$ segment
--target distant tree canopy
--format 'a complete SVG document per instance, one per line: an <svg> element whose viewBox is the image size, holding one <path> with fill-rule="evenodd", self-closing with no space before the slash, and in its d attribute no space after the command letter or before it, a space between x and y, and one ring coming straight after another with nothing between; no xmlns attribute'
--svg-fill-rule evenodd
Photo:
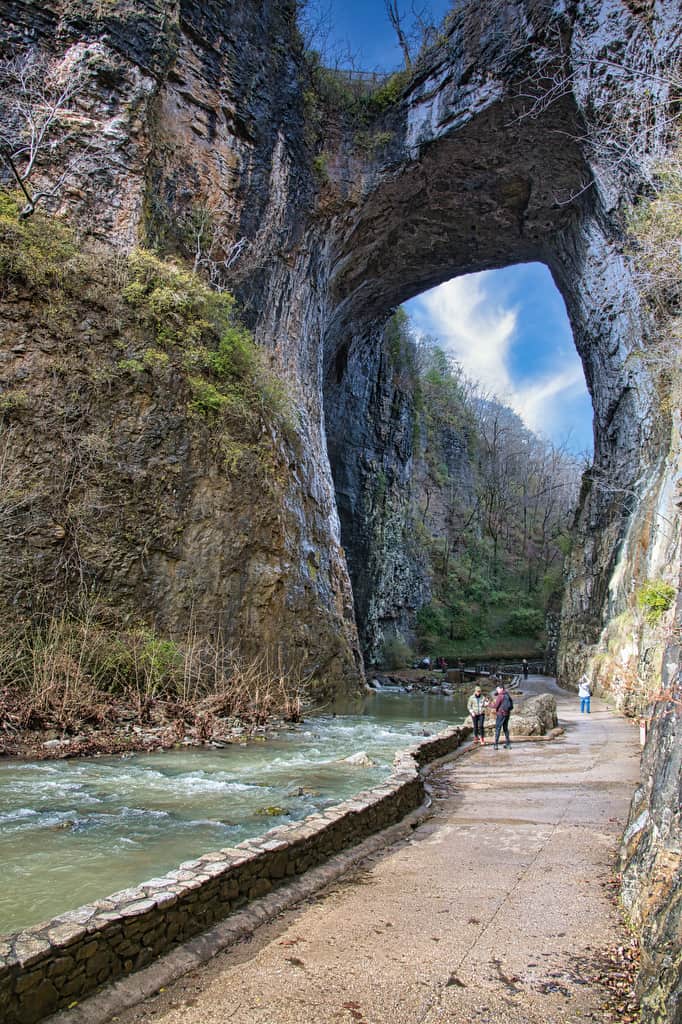
<svg viewBox="0 0 682 1024"><path fill-rule="evenodd" d="M570 545L570 531L583 467L574 455L531 432L513 410L469 380L458 363L431 338L417 338L405 311L400 308L388 323L385 334L386 352L393 366L394 381L412 396L417 422L414 444L417 468L410 500L416 535L428 561L433 601L417 614L417 632L427 647L436 645L442 654L475 647L491 649L524 640L540 645L546 612L557 607L562 587L562 561Z"/></svg>

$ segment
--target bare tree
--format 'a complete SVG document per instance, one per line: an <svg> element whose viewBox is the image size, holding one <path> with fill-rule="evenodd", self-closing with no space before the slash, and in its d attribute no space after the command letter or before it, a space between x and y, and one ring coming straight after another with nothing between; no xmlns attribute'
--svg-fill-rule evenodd
<svg viewBox="0 0 682 1024"><path fill-rule="evenodd" d="M20 216L26 217L33 213L38 203L58 195L64 185L77 171L89 146L78 145L76 152L65 158L70 143L81 140L80 117L73 102L83 88L87 76L82 63L67 63L30 50L22 54L0 62L0 152L10 174L27 199ZM33 180L39 181L38 189L33 188Z"/></svg>
<svg viewBox="0 0 682 1024"><path fill-rule="evenodd" d="M228 213L217 204L207 201L195 205L181 218L180 223L186 236L192 245L194 260L193 268L195 272L204 271L215 290L223 292L226 288L226 272L237 262L247 245L246 237L235 241L232 236Z"/></svg>
<svg viewBox="0 0 682 1024"><path fill-rule="evenodd" d="M405 66L408 71L412 66L412 61L409 43L404 25L404 19L400 9L398 0L384 0L386 12L391 25L396 34L399 45L403 55Z"/></svg>

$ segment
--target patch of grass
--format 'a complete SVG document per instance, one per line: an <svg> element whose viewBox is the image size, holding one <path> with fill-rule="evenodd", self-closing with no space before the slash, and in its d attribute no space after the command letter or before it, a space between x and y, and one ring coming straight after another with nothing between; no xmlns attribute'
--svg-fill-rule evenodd
<svg viewBox="0 0 682 1024"><path fill-rule="evenodd" d="M15 388L11 388L4 391L0 392L0 417L5 417L9 418L20 413L25 410L29 409L31 404L29 394L25 389Z"/></svg>
<svg viewBox="0 0 682 1024"><path fill-rule="evenodd" d="M74 234L63 222L38 210L31 218L19 220L20 201L16 195L0 190L0 279L26 283L40 293L71 283L80 261L79 251Z"/></svg>
<svg viewBox="0 0 682 1024"><path fill-rule="evenodd" d="M672 605L677 592L673 586L659 579L649 581L637 592L637 603L643 611L646 621L651 625L656 625L663 615Z"/></svg>

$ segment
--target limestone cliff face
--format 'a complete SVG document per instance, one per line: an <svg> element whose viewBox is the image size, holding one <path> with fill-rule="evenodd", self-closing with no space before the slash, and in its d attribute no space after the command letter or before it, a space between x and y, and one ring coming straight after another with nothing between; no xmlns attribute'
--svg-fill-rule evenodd
<svg viewBox="0 0 682 1024"><path fill-rule="evenodd" d="M57 360L75 381L87 379L93 361L118 378L113 402L105 385L97 397L86 387L67 414L75 445L86 435L106 433L115 444L109 490L122 489L128 500L121 518L104 516L92 509L86 518L88 579L114 600L181 638L195 621L201 630L221 630L226 640L313 677L324 692L357 690L362 673L349 586L322 431L319 346L315 343L319 246L309 215L314 190L312 174L304 160L293 4L77 3L8 4L3 52L36 45L86 69L88 83L78 99L79 116L72 146L83 157L77 183L63 195L70 217L92 237L126 250L147 239L192 249L181 225L199 209L216 210L242 261L235 260L232 284L253 327L291 390L292 414L306 440L295 452L273 441L282 487L275 515L262 488L225 471L207 443L198 441L187 419L187 404L170 379L151 392L145 380L122 384L114 366L126 327L106 332L101 311L84 302L65 329L44 330L30 293L4 295L2 389L28 388L41 397L11 436L20 478L34 489L15 542L4 550L6 566L34 563L30 537L51 536L66 514L56 490L60 479L44 453L61 451L53 422L63 420L62 396L54 384ZM37 582L63 579L64 554L58 543L39 545ZM10 571L5 577L5 600L26 605L26 589ZM136 495L127 495L123 478L134 480ZM84 473L83 488L95 485L94 474ZM126 517L136 521L135 530L123 529Z"/></svg>
<svg viewBox="0 0 682 1024"><path fill-rule="evenodd" d="M341 525L341 534L352 585L362 648L370 662L380 656L384 636L410 633L415 611L428 600L428 580L423 558L414 540L411 518L411 500L415 471L413 432L415 414L408 389L401 388L383 343L383 331L382 327L370 329L367 335L351 339L337 354L325 374L326 435Z"/></svg>
<svg viewBox="0 0 682 1024"><path fill-rule="evenodd" d="M274 530L258 515L256 495L240 489L195 448L171 395L122 392L112 404L124 464L140 475L155 445L165 461L177 458L180 507L163 506L174 541L143 557L119 536L107 579L125 576L125 564L153 564L153 585L132 586L128 598L138 610L183 629L191 609L179 596L187 576L211 580L201 600L208 616L220 614L236 638L246 628L255 647L302 649L305 670L322 674L330 687L352 688L361 675L348 569L340 543L339 510L342 514L361 634L371 649L381 628L427 596L417 568L402 547L407 538L399 514L380 512L382 488L396 496L411 475L410 416L377 345L384 321L398 303L455 275L532 259L547 263L564 297L595 410L595 466L584 492L562 621L559 676L569 683L603 639L609 621L627 609L627 595L656 562L637 555L647 507L671 508L670 416L661 412L645 354L656 349L655 325L642 301L623 238L622 204L640 188L643 166L665 148L664 117L670 89L665 70L680 61L680 25L675 0L558 3L545 0L462 6L402 92L367 115L359 133L353 111L329 113L313 94L296 37L293 0L174 0L50 0L46 3L4 2L3 53L35 45L88 69L72 143L88 172L64 194L64 207L90 236L125 249L142 240L192 255L191 218L207 207L222 223L229 280L260 343L291 390L302 448L294 456L280 445L282 518ZM32 387L54 375L39 355L40 326L13 295L3 334L3 389L27 371ZM37 464L34 441L42 436L25 412L19 454L41 481L28 532L12 540L11 556L25 553L29 533L50 534L52 484ZM645 765L645 794L664 767L653 749ZM68 336L73 350L98 326L73 323ZM81 401L74 394L71 420L77 433L86 427ZM677 557L675 537L653 546ZM10 575L5 598L18 600ZM51 549L39 546L49 570ZM108 397L94 415L104 419Z"/></svg>

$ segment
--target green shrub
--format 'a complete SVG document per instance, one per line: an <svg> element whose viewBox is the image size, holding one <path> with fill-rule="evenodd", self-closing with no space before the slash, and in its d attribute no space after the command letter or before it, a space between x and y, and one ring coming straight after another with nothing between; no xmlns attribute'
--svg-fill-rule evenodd
<svg viewBox="0 0 682 1024"><path fill-rule="evenodd" d="M370 93L367 104L373 112L382 112L398 102L411 79L411 72L404 69L394 73L377 89Z"/></svg>
<svg viewBox="0 0 682 1024"><path fill-rule="evenodd" d="M0 416L5 415L10 416L30 407L30 400L28 392L24 389L12 388L0 393Z"/></svg>
<svg viewBox="0 0 682 1024"><path fill-rule="evenodd" d="M130 358L126 359L122 359L117 362L117 367L124 372L135 374L144 372L145 366L141 360L134 358Z"/></svg>
<svg viewBox="0 0 682 1024"><path fill-rule="evenodd" d="M314 157L313 163L313 169L319 181L324 184L329 180L328 159L328 153L323 152Z"/></svg>
<svg viewBox="0 0 682 1024"><path fill-rule="evenodd" d="M544 616L542 612L535 608L520 608L511 613L507 621L507 632L513 636L535 636L543 630L544 626Z"/></svg>
<svg viewBox="0 0 682 1024"><path fill-rule="evenodd" d="M193 411L202 415L214 415L220 413L230 401L230 397L224 394L211 382L199 377L190 377L189 382L193 397L190 403L190 407Z"/></svg>
<svg viewBox="0 0 682 1024"><path fill-rule="evenodd" d="M637 592L637 603L644 613L646 621L651 625L655 625L666 611L671 607L677 592L673 586L661 580L650 580Z"/></svg>
<svg viewBox="0 0 682 1024"><path fill-rule="evenodd" d="M20 201L14 196L0 189L0 279L11 280L20 280L39 291L44 291L63 284L71 277L79 250L73 232L59 220L38 211L29 219L19 220Z"/></svg>
<svg viewBox="0 0 682 1024"><path fill-rule="evenodd" d="M386 669L397 669L404 668L410 664L413 656L411 649L400 637L395 636L384 640L382 655L382 663Z"/></svg>
<svg viewBox="0 0 682 1024"><path fill-rule="evenodd" d="M419 636L424 637L430 635L445 635L447 631L447 627L444 621L442 610L436 607L432 603L421 608L418 612L416 618L416 622L417 632Z"/></svg>
<svg viewBox="0 0 682 1024"><path fill-rule="evenodd" d="M141 320L153 330L157 343L164 347L176 345L186 347L199 343L209 333L219 333L233 323L235 300L231 295L214 291L196 274L172 262L163 260L147 250L139 249L128 256L129 283L123 288L123 296L126 302L136 310Z"/></svg>

